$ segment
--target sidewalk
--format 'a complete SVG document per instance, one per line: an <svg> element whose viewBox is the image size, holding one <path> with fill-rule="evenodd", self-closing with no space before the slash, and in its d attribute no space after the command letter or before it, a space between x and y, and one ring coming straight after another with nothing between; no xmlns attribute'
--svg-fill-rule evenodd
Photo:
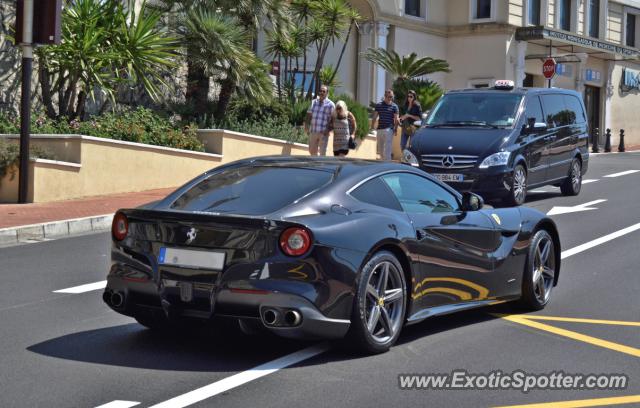
<svg viewBox="0 0 640 408"><path fill-rule="evenodd" d="M9 244L30 239L42 239L62 236L85 232L106 230L110 229L112 214L120 208L127 208L136 207L149 202L161 199L174 190L173 188L100 196L73 200L45 203L19 204L0 204L0 244Z"/></svg>

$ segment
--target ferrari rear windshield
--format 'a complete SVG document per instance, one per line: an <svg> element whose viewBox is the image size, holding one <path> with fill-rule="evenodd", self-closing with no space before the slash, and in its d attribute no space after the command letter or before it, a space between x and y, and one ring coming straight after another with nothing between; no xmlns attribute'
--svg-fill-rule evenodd
<svg viewBox="0 0 640 408"><path fill-rule="evenodd" d="M172 204L171 208L184 211L198 211L247 215L265 215L278 210L292 203L298 199L318 189L331 181L334 172L319 169L288 167L264 166L250 166L244 167L227 169L217 172L194 186L183 194Z"/></svg>

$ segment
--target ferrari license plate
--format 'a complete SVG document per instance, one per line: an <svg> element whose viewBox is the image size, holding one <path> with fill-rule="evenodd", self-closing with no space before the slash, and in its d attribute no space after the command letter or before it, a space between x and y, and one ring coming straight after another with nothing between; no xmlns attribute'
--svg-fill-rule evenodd
<svg viewBox="0 0 640 408"><path fill-rule="evenodd" d="M446 182L461 182L465 179L464 178L463 174L431 174L435 177L441 181Z"/></svg>
<svg viewBox="0 0 640 408"><path fill-rule="evenodd" d="M225 253L218 251L190 250L175 248L161 247L158 258L158 263L164 265L169 265L183 267L216 270L222 270L225 262Z"/></svg>

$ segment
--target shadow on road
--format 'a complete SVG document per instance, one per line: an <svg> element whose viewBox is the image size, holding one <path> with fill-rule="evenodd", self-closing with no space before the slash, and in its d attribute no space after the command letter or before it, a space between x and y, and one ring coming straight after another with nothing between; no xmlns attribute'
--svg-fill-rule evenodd
<svg viewBox="0 0 640 408"><path fill-rule="evenodd" d="M153 332L136 323L122 325L75 333L59 337L28 347L29 351L51 357L84 362L136 368L164 370L222 372L242 371L305 347L311 343L299 342L280 338L267 334L256 336L247 336L238 331L232 321L207 329L193 330L170 334Z"/></svg>
<svg viewBox="0 0 640 408"><path fill-rule="evenodd" d="M108 365L148 369L205 372L234 372L243 371L316 343L290 340L277 337L268 333L255 336L244 335L229 321L208 329L192 330L179 333L163 334L154 332L134 323L75 333L56 338L28 347L29 351L50 357ZM395 347L399 347L441 332L451 331L461 327L482 323L496 318L489 313L508 313L512 311L506 304L432 318L417 324L405 327ZM301 365L323 364L329 361L349 360L369 357L351 348L346 342L336 341L330 354L304 361Z"/></svg>

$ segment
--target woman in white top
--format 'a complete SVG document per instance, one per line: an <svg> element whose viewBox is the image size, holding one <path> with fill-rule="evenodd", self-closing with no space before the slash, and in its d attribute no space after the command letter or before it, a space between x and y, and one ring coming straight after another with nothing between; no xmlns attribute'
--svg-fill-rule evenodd
<svg viewBox="0 0 640 408"><path fill-rule="evenodd" d="M356 123L355 118L352 113L348 111L346 103L342 100L337 102L329 124L329 129L333 131L333 146L334 156L338 156L342 157L347 155L349 151L349 138L355 136L356 128Z"/></svg>

